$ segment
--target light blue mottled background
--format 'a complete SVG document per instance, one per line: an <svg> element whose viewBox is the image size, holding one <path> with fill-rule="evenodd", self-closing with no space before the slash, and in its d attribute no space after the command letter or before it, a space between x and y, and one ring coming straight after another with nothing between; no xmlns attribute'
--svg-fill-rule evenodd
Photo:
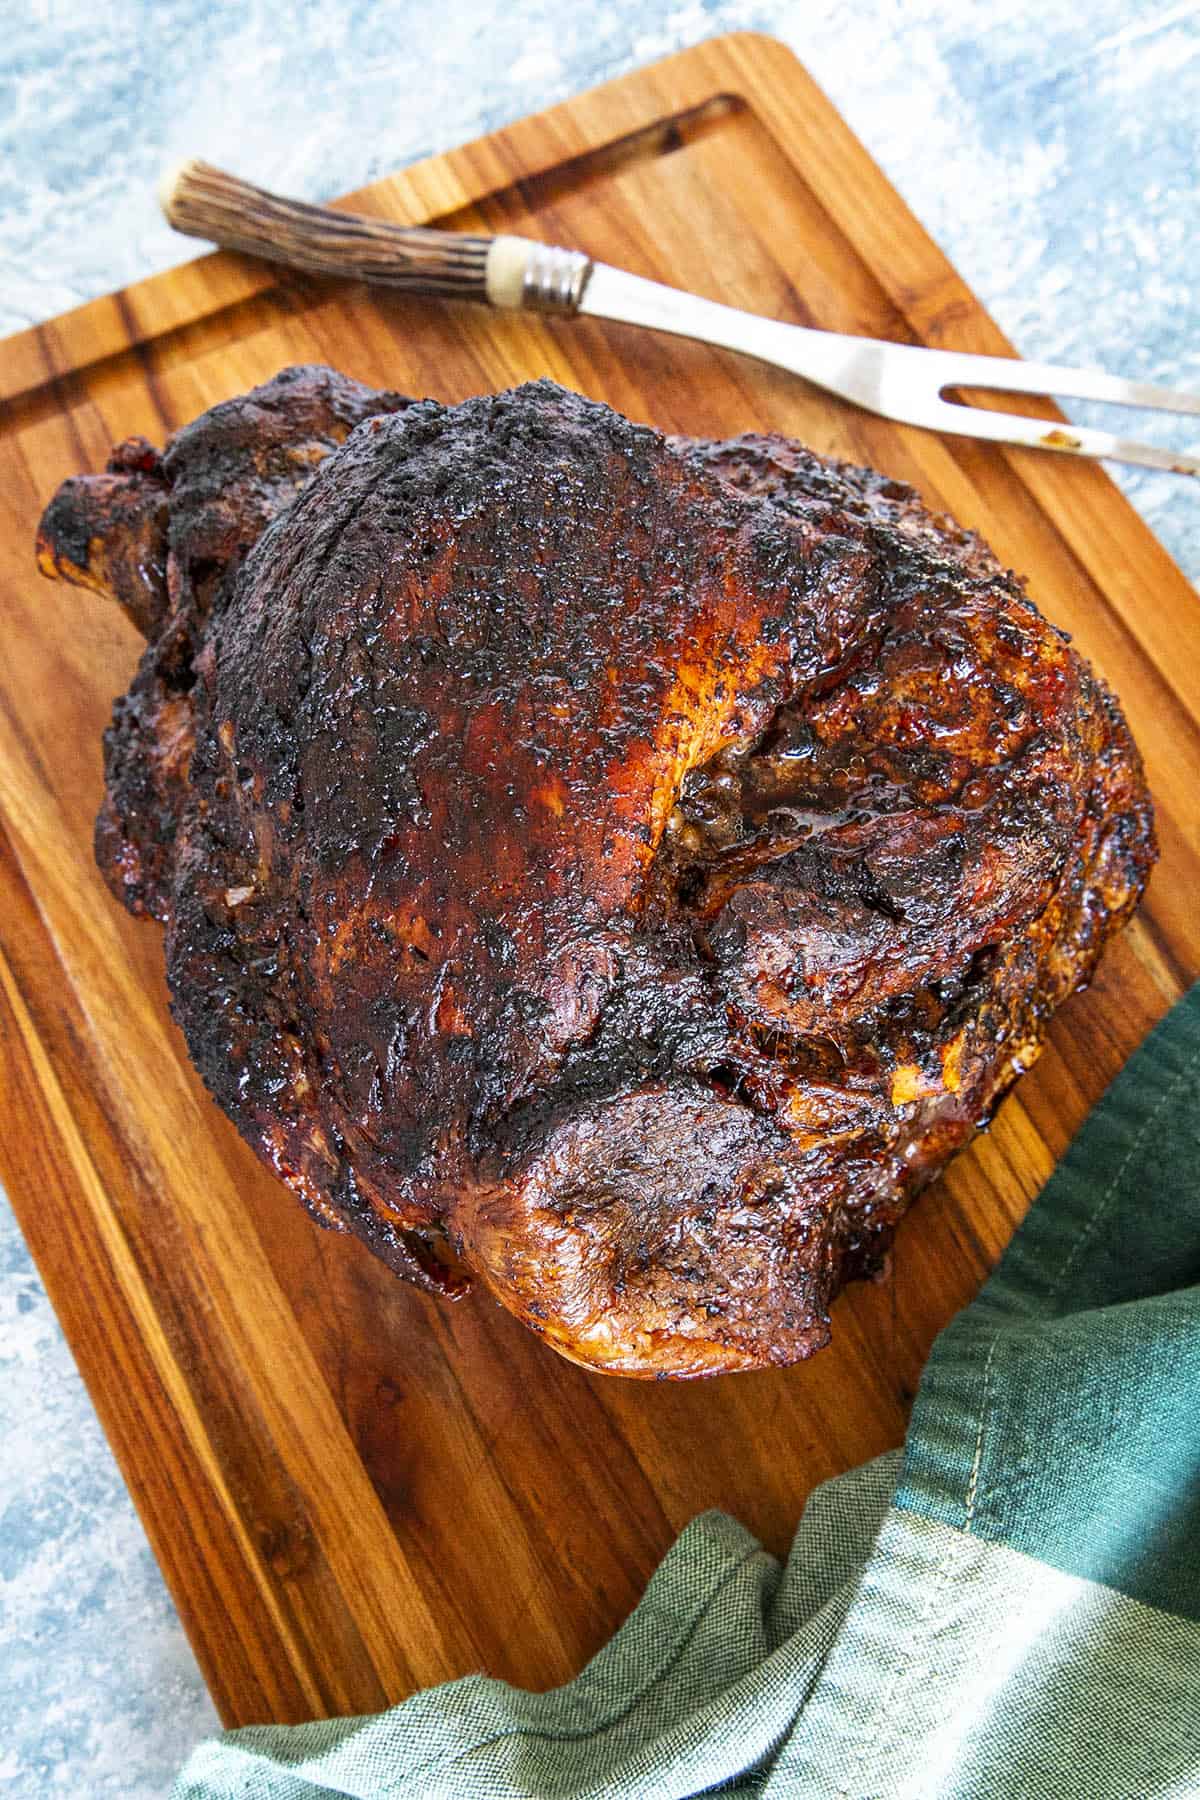
<svg viewBox="0 0 1200 1800"><path fill-rule="evenodd" d="M1200 1L1089 0L811 0L810 5L729 0L614 0L595 8L535 0L367 3L360 0L144 0L28 0L5 19L0 57L0 333L22 327L180 259L189 250L158 219L152 188L166 162L195 152L280 190L324 198L723 29L771 30L796 50L1020 349L1028 356L1091 365L1200 390L1200 263L1196 249L1200 90ZM158 1796L191 1743L216 1720L139 1526L8 1207L0 1215L0 1796ZM1200 491L1176 478L1120 471L1124 488L1193 580L1200 572Z"/></svg>

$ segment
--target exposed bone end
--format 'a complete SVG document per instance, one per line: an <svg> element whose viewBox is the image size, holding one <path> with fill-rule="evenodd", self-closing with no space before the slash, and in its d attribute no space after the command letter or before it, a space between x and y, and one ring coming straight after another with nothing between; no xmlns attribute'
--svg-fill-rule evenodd
<svg viewBox="0 0 1200 1800"><path fill-rule="evenodd" d="M40 520L36 542L37 565L42 575L93 591L118 603L141 634L149 640L160 630L167 608L167 488L158 472L158 454L142 440L131 440L115 452L108 473L70 478L60 486Z"/></svg>

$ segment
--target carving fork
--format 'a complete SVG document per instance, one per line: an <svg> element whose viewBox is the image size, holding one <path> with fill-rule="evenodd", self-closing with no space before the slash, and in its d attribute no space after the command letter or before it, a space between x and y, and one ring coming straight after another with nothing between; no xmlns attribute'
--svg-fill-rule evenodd
<svg viewBox="0 0 1200 1800"><path fill-rule="evenodd" d="M169 223L183 233L297 269L375 283L417 294L480 301L502 309L598 318L658 330L745 354L780 367L883 417L947 433L1200 476L1200 457L1139 442L1107 431L1010 414L945 399L946 390L967 388L1070 397L1200 417L1200 397L1094 371L861 338L769 320L593 261L585 254L510 235L487 236L412 227L276 196L194 159L167 174L159 193Z"/></svg>

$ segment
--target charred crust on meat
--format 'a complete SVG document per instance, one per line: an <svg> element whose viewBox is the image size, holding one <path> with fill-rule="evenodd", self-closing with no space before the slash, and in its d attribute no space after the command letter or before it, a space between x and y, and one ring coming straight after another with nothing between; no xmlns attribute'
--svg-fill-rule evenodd
<svg viewBox="0 0 1200 1800"><path fill-rule="evenodd" d="M830 1303L845 1280L879 1271L897 1219L1036 1057L1055 1007L1089 979L1105 941L1136 905L1156 851L1143 770L1116 701L977 536L928 512L904 485L761 434L718 443L669 438L545 381L450 407L375 392L325 369L302 368L209 410L158 451L138 439L119 447L107 473L68 481L48 507L38 542L42 570L114 596L148 641L107 737L96 858L123 903L164 923L171 1005L196 1064L223 1111L322 1224L357 1234L407 1280L454 1296L476 1278L558 1351L592 1367L639 1376L690 1376L794 1362L828 1341Z"/></svg>

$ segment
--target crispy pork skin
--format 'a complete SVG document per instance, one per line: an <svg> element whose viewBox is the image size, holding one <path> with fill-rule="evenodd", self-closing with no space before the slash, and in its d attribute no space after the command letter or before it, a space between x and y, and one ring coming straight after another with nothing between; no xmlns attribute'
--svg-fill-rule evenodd
<svg viewBox="0 0 1200 1800"><path fill-rule="evenodd" d="M828 1342L830 1301L847 1279L879 1268L897 1219L1036 1057L1054 1008L1088 979L1105 941L1135 907L1155 853L1141 765L1115 699L976 537L927 512L911 489L768 436L713 443L671 439L546 382L448 407L371 391L326 369L296 369L203 415L158 453L138 439L118 448L108 473L67 481L45 513L38 548L43 571L114 595L149 641L105 740L107 799L97 827L98 862L124 904L163 922L172 1007L200 1073L237 1128L324 1224L357 1233L402 1276L453 1296L476 1279L561 1353L595 1368L637 1376L690 1376L794 1362Z"/></svg>

